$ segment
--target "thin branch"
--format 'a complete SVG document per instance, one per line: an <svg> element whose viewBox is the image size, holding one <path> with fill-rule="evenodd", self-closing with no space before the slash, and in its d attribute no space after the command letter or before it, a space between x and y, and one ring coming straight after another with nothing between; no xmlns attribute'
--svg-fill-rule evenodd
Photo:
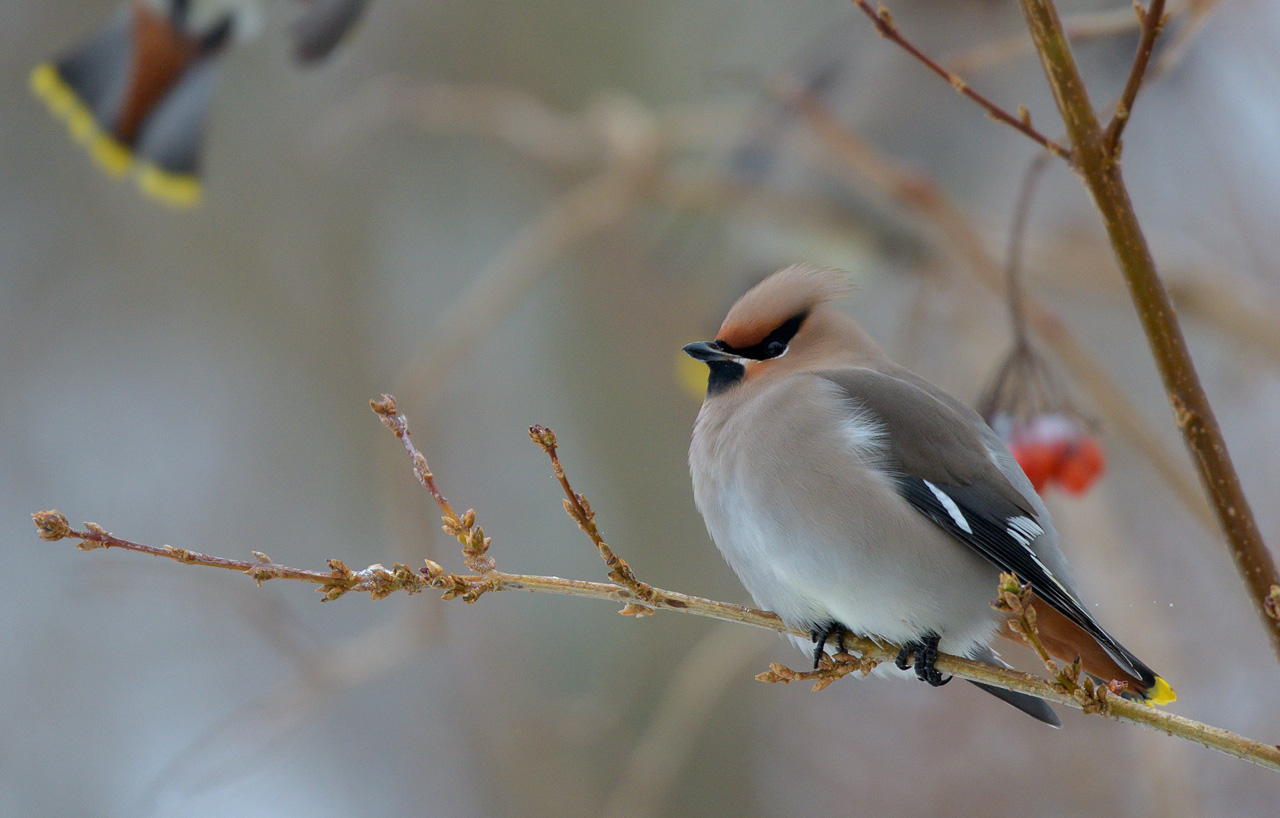
<svg viewBox="0 0 1280 818"><path fill-rule="evenodd" d="M651 586L638 580L627 562L616 555L604 540L595 522L595 515L587 498L573 490L558 456L556 435L553 431L539 425L529 427L530 438L549 456L555 475L565 494L564 507L566 512L588 536L596 547L609 570L608 575L611 580L629 589L642 601L651 597L653 593ZM635 610L623 611L628 614L643 615L648 613L642 606L636 606Z"/></svg>
<svg viewBox="0 0 1280 818"><path fill-rule="evenodd" d="M1077 13L1063 18L1064 31L1071 42L1078 43L1124 34L1141 28L1142 20L1136 17L1130 7ZM944 60L951 70L961 73L969 73L984 70L1018 57L1034 54L1034 45L1023 31L1019 33L974 47ZM1190 0L1169 4L1169 16L1174 17L1185 13L1196 4Z"/></svg>
<svg viewBox="0 0 1280 818"><path fill-rule="evenodd" d="M1163 49L1160 57L1156 62L1153 72L1157 76L1165 74L1174 69L1190 50L1191 43L1209 20L1214 9L1220 4L1219 0L1190 0L1190 18L1181 26L1167 47Z"/></svg>
<svg viewBox="0 0 1280 818"><path fill-rule="evenodd" d="M324 594L325 601L335 599L350 591L369 592L373 598L382 598L397 590L405 590L412 593L425 589L428 585L405 566L397 564L390 571L378 563L358 572L353 572L340 560L328 560L329 572L292 568L272 561L261 552L254 551L255 560L251 561L214 556L168 545L155 547L117 537L95 523L87 522L83 531L72 529L64 516L55 509L34 513L33 518L42 539L52 541L68 538L80 540L78 550L87 551L102 548L119 548L143 554L165 558L184 564L218 568L240 572L255 580L259 584L274 579L294 580L320 585L317 591Z"/></svg>
<svg viewBox="0 0 1280 818"><path fill-rule="evenodd" d="M113 536L94 524L87 524L84 531L73 530L58 512L50 510L34 515L42 538L49 540L65 538L82 539L81 550L116 546L148 555L166 557L182 563L238 570L260 581L283 578L329 586L325 599L334 599L350 591L368 591L373 599L381 598L399 589L411 593L430 587L445 591L444 598L474 602L481 594L512 589L604 600L631 606L636 603L634 592L617 584L491 571L485 574L462 575L448 574L431 561L419 577L400 564L392 572L377 564L358 572L329 573L290 568L273 563L254 563L186 552L184 559L174 554L181 549L148 547ZM1104 715L1115 720L1141 725L1185 739L1270 769L1280 771L1280 748L1251 740L1242 736L1135 702L1112 698ZM691 614L806 638L808 634L786 627L776 614L652 587L651 597L645 600L645 607ZM1023 693L1081 710L1085 707L1071 695L1058 691L1049 680L943 653L935 664L939 670L962 678ZM855 669L863 668L868 663L892 662L898 654L898 646L847 635L845 648L862 656ZM793 674L795 679L809 679L822 675L822 671ZM266 573L253 573L260 565Z"/></svg>
<svg viewBox="0 0 1280 818"><path fill-rule="evenodd" d="M62 514L53 509L32 514L40 536L44 540L77 539L82 550L118 547L187 564L241 571L260 583L274 578L316 583L329 601L352 591L366 591L376 600L399 590L414 594L429 587L444 591L443 598L473 602L486 592L522 590L607 600L624 604L621 613L638 613L635 609L679 611L805 638L809 635L787 627L776 614L648 586L641 607L635 591L623 585L534 575L510 574L492 569L468 575L451 574L429 559L418 574L399 564L389 570L377 563L355 573L338 560L329 560L331 572L311 571L275 564L256 551L256 562L227 559L170 547L156 548L124 540L89 522L83 531L73 529ZM950 655L940 655L936 664L939 670L971 680L1019 692L1120 721L1144 725L1280 772L1280 746L1263 744L1226 731L1115 696L1083 696L1055 681ZM849 635L843 643L847 653L824 657L822 669L798 674L777 664L759 678L775 681L815 679L819 688L850 672L866 672L879 663L895 660L899 647ZM394 399L386 395L370 407L402 442L420 481L430 472L425 457L412 445L406 419L398 413ZM442 513L445 525L463 544L464 555L471 564L475 546L465 518L475 516L470 510L460 520L439 489L431 493Z"/></svg>
<svg viewBox="0 0 1280 818"><path fill-rule="evenodd" d="M1006 124L1022 133L1071 164L1074 160L1068 150L1033 127L1029 113L1025 107L1020 106L1017 117L972 88L963 78L939 64L900 34L888 10L882 4L878 10L873 10L867 0L852 0L854 4L870 18L881 36L895 43L930 70L945 80L959 93L969 98L985 110L991 119Z"/></svg>
<svg viewBox="0 0 1280 818"><path fill-rule="evenodd" d="M1025 298L1021 282L1021 259L1027 224L1037 185L1046 167L1050 155L1046 152L1039 152L1025 173L1015 207L1014 220L1010 232L1006 262L1006 293L1016 345L1025 348L1027 344L1027 328Z"/></svg>
<svg viewBox="0 0 1280 818"><path fill-rule="evenodd" d="M1141 22L1141 33L1135 56L1122 93L1115 106L1113 116L1106 128L1102 138L1104 149L1113 156L1118 155L1120 148L1120 138L1131 114L1136 97L1145 77L1147 69L1154 51L1156 41L1168 19L1164 12L1166 0L1152 0L1149 7L1144 14L1136 2L1134 8Z"/></svg>
<svg viewBox="0 0 1280 818"><path fill-rule="evenodd" d="M815 136L859 179L931 220L960 256L977 279L995 292L1003 292L1004 271L987 250L982 237L963 208L926 175L903 166L867 143L841 124L821 102L798 87L783 85L777 93L800 111ZM1154 433L1143 414L1114 379L1051 309L1028 296L1024 302L1030 325L1089 394L1092 401L1122 435L1143 454L1174 491L1183 506L1209 530L1216 529L1216 518L1201 489L1160 437Z"/></svg>
<svg viewBox="0 0 1280 818"><path fill-rule="evenodd" d="M395 76L382 76L333 105L309 134L309 153L330 163L339 162L356 149L370 133L401 123L411 125L421 132L440 135L457 135L495 141L520 155L557 167L578 167L604 160L610 145L594 120L602 114L597 107L575 115L558 111L526 91L496 84L425 83Z"/></svg>
<svg viewBox="0 0 1280 818"><path fill-rule="evenodd" d="M1076 155L1076 168L1089 191L1103 221L1168 394L1176 422L1195 461L1204 488L1209 495L1232 556L1246 584L1249 599L1269 635L1274 652L1280 657L1280 621L1267 614L1266 603L1274 586L1280 585L1280 573L1263 539L1228 452L1223 435L1198 376L1172 304L1160 278L1128 193L1116 157L1109 151L1052 0L1021 0L1026 20Z"/></svg>

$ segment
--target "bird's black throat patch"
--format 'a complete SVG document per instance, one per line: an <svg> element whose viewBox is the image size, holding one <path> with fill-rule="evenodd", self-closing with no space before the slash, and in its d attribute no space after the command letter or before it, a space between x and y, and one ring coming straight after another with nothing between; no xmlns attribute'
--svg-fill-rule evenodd
<svg viewBox="0 0 1280 818"><path fill-rule="evenodd" d="M710 373L707 386L707 392L708 396L716 395L730 388L741 381L746 373L743 365L735 361L727 360L714 360L708 362Z"/></svg>

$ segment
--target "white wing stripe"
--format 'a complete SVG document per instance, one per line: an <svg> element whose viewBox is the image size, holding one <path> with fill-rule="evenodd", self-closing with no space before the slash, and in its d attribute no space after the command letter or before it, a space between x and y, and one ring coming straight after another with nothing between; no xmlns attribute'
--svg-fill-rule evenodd
<svg viewBox="0 0 1280 818"><path fill-rule="evenodd" d="M1006 533L1025 547L1029 547L1031 542L1043 534L1043 529L1031 518L1023 516L1006 519Z"/></svg>
<svg viewBox="0 0 1280 818"><path fill-rule="evenodd" d="M966 533L973 535L972 528L958 506L953 499L931 482L927 480L922 480L925 486L929 488L939 502L948 513L955 524Z"/></svg>

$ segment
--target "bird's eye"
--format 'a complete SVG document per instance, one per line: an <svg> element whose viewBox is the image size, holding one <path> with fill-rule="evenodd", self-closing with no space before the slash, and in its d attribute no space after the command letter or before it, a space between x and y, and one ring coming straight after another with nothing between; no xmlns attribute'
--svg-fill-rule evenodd
<svg viewBox="0 0 1280 818"><path fill-rule="evenodd" d="M781 356L787 349L786 344L777 341L773 341L768 344L765 350L767 358L775 358Z"/></svg>

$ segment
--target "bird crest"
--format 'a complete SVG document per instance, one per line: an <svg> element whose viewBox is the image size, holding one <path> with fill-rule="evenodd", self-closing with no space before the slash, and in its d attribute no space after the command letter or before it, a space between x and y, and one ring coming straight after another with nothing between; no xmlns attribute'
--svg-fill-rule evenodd
<svg viewBox="0 0 1280 818"><path fill-rule="evenodd" d="M727 315L716 338L735 348L750 347L789 320L806 313L821 304L848 296L853 288L848 274L840 270L807 264L796 264L768 276L740 298Z"/></svg>

